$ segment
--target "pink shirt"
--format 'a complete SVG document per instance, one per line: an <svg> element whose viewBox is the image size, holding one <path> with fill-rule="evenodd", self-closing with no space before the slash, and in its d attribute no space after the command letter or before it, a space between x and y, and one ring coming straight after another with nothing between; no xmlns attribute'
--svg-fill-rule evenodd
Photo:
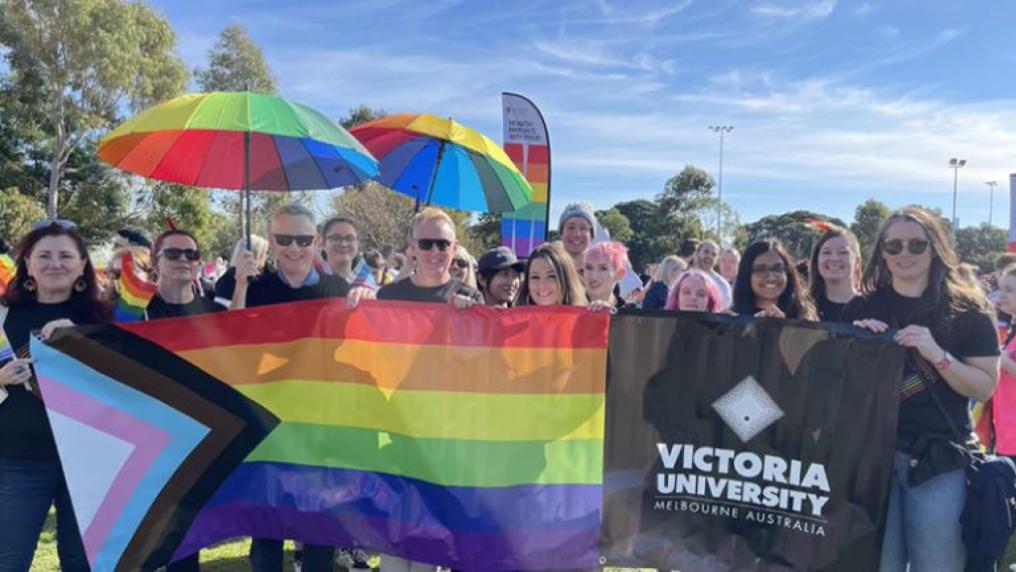
<svg viewBox="0 0 1016 572"><path fill-rule="evenodd" d="M1016 378L1009 373L1003 368L1000 374L999 382L992 398L992 410L996 444L996 453L1009 456L1016 455ZM1003 351L1012 358L1016 358L1016 336Z"/></svg>

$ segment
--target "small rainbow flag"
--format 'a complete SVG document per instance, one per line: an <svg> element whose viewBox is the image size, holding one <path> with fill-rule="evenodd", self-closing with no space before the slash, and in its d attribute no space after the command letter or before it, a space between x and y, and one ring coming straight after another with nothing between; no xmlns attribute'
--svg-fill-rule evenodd
<svg viewBox="0 0 1016 572"><path fill-rule="evenodd" d="M37 351L39 379L75 505L90 508L76 511L92 569L133 569L159 566L171 551L177 559L225 539L248 536L357 547L463 570L532 570L597 567L601 509L608 315L575 308L526 308L502 313L481 306L464 312L445 305L368 301L351 311L340 301L319 300L181 319L67 330ZM200 447L221 438L200 432L193 420L210 402L233 418L251 410L266 412L250 422L252 434L264 435L241 461L214 479L206 472L182 469ZM151 447L176 440L182 444L160 462L154 450L128 468L111 448L83 442L92 435L122 431L117 415L130 417L136 426L128 441ZM107 496L128 500L107 509ZM155 394L174 397L171 408ZM90 451L107 451L101 463ZM171 527L167 514L180 517Z"/></svg>
<svg viewBox="0 0 1016 572"><path fill-rule="evenodd" d="M1 362L15 358L15 354L11 345L3 329L0 327L0 362Z"/></svg>
<svg viewBox="0 0 1016 572"><path fill-rule="evenodd" d="M3 254L0 257L0 295L4 294L7 288L7 286L13 282L16 272L16 266L14 260L9 255Z"/></svg>
<svg viewBox="0 0 1016 572"><path fill-rule="evenodd" d="M351 286L362 286L370 289L376 292L379 287L372 268L366 262L365 258L360 257L359 261L353 271L354 274Z"/></svg>
<svg viewBox="0 0 1016 572"><path fill-rule="evenodd" d="M121 270L118 285L118 300L114 312L114 321L122 323L139 321L143 319L145 310L156 292L156 285L142 279L137 275L133 255L128 252L121 255Z"/></svg>

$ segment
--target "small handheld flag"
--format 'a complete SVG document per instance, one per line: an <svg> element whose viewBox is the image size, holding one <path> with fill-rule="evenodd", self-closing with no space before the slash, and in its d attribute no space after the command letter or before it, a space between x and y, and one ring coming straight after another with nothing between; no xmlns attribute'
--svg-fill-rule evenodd
<svg viewBox="0 0 1016 572"><path fill-rule="evenodd" d="M121 257L121 271L118 283L119 288L117 304L114 310L114 322L134 322L142 320L146 309L156 292L156 285L141 278L136 273L134 260L132 254L124 253Z"/></svg>

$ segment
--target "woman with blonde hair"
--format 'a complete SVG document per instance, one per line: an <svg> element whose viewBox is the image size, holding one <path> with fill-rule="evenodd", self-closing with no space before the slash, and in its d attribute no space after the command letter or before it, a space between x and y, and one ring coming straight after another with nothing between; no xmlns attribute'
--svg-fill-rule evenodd
<svg viewBox="0 0 1016 572"><path fill-rule="evenodd" d="M236 268L242 256L248 249L246 238L242 238L235 243L228 268L215 284L215 300L227 307L232 299L236 284ZM254 255L256 266L263 273L267 270L269 243L265 238L255 235L250 236L250 250Z"/></svg>
<svg viewBox="0 0 1016 572"><path fill-rule="evenodd" d="M452 278L467 286L474 289L478 289L476 277L476 261L472 255L464 247L460 245L449 270Z"/></svg>
<svg viewBox="0 0 1016 572"><path fill-rule="evenodd" d="M662 260L658 266L652 281L647 291L642 305L643 309L663 309L667 303L668 295L678 276L687 269L687 262L675 255L669 255Z"/></svg>

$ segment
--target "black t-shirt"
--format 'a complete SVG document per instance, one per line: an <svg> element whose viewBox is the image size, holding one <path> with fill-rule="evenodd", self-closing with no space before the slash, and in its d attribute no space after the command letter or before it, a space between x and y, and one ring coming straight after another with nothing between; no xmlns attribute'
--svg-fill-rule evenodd
<svg viewBox="0 0 1016 572"><path fill-rule="evenodd" d="M146 316L148 320L190 316L212 313L227 310L224 306L195 293L194 298L190 303L182 304L177 304L166 302L157 292L149 304L146 311Z"/></svg>
<svg viewBox="0 0 1016 572"><path fill-rule="evenodd" d="M954 441L952 430L925 386L912 360L908 358L900 385L900 404L897 446L900 451L909 452L921 436L936 435ZM1000 355L998 337L994 322L988 314L973 309L954 316L941 331L933 328L936 341L957 360L973 357L991 357ZM897 329L914 324L921 298L904 297L889 288L867 296L857 298L848 304L841 314L841 321L848 322L866 319L880 320ZM968 410L969 399L955 392L940 376L936 383L935 391L956 427L965 434L971 431L971 420ZM917 352L908 352L911 357Z"/></svg>
<svg viewBox="0 0 1016 572"><path fill-rule="evenodd" d="M249 285L246 296L246 307L253 307L284 303L333 297L345 297L350 288L349 284L342 278L331 275L320 274L318 283L311 286L305 286L294 288L284 282L277 272L260 276Z"/></svg>
<svg viewBox="0 0 1016 572"><path fill-rule="evenodd" d="M816 300L816 307L820 321L831 322L837 322L841 321L841 315L843 310L847 305L847 303L839 303L831 301L827 297L823 296Z"/></svg>
<svg viewBox="0 0 1016 572"><path fill-rule="evenodd" d="M451 296L457 294L472 298L478 302L483 303L483 297L478 291L455 280L450 281L440 286L434 287L423 287L413 284L412 279L408 278L393 283L383 287L378 291L377 298L381 300L393 300L435 303L447 303Z"/></svg>
<svg viewBox="0 0 1016 572"><path fill-rule="evenodd" d="M666 305L669 292L667 285L658 281L654 281L649 288L644 298L642 307L645 309L663 309Z"/></svg>
<svg viewBox="0 0 1016 572"><path fill-rule="evenodd" d="M43 401L22 385L13 386L7 385L8 396L0 406L0 458L23 460L45 460L57 458L57 451ZM13 349L19 357L26 357L31 332L40 329L49 322L61 319L70 319L76 324L94 323L94 319L76 315L72 303L45 304L32 301L11 307L4 321L3 328ZM1 367L11 360L2 360Z"/></svg>

